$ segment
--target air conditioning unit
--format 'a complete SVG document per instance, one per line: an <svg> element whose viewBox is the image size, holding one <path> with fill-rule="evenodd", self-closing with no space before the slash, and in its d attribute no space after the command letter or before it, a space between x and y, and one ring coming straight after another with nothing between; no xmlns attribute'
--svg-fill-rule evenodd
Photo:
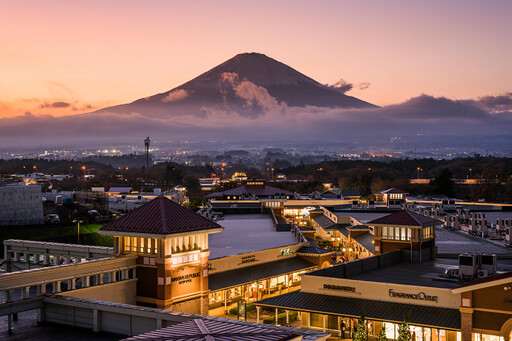
<svg viewBox="0 0 512 341"><path fill-rule="evenodd" d="M480 278L487 277L489 275L487 270L478 270L478 277Z"/></svg>
<svg viewBox="0 0 512 341"><path fill-rule="evenodd" d="M474 254L460 254L458 258L459 262L459 274L462 279L467 279L469 280L475 278L480 267L479 264L479 259L478 255Z"/></svg>

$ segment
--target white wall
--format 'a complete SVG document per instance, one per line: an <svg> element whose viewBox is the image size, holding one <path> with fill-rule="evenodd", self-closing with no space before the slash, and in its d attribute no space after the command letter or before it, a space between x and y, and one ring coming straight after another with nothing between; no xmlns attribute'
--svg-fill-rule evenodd
<svg viewBox="0 0 512 341"><path fill-rule="evenodd" d="M44 222L41 186L37 185L32 185L26 186L25 183L14 183L0 186L0 225L18 225L41 224Z"/></svg>

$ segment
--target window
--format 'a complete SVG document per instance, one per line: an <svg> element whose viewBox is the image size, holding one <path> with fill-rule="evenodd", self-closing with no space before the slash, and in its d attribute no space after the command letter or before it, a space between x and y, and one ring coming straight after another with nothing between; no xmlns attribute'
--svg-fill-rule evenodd
<svg viewBox="0 0 512 341"><path fill-rule="evenodd" d="M144 253L144 245L145 241L144 239L146 238L140 238L140 251L138 252L143 253Z"/></svg>
<svg viewBox="0 0 512 341"><path fill-rule="evenodd" d="M131 237L124 237L124 243L125 241L124 250L127 252L131 251Z"/></svg>
<svg viewBox="0 0 512 341"><path fill-rule="evenodd" d="M422 239L430 239L434 238L434 227L430 226L422 229Z"/></svg>

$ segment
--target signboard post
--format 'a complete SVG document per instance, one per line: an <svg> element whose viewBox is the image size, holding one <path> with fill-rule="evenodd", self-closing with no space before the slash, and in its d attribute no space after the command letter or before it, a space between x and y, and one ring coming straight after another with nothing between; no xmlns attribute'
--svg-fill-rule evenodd
<svg viewBox="0 0 512 341"><path fill-rule="evenodd" d="M238 303L238 313L237 318L238 320L242 319L245 321L247 320L246 315L246 301L244 300L240 300Z"/></svg>

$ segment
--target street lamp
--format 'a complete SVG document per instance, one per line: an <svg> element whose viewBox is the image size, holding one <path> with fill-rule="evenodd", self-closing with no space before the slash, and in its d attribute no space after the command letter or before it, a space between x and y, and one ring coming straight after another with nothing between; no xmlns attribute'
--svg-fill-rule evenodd
<svg viewBox="0 0 512 341"><path fill-rule="evenodd" d="M83 223L83 221L79 220L74 220L72 221L77 223L77 244L80 244L79 239L79 235L80 223Z"/></svg>

